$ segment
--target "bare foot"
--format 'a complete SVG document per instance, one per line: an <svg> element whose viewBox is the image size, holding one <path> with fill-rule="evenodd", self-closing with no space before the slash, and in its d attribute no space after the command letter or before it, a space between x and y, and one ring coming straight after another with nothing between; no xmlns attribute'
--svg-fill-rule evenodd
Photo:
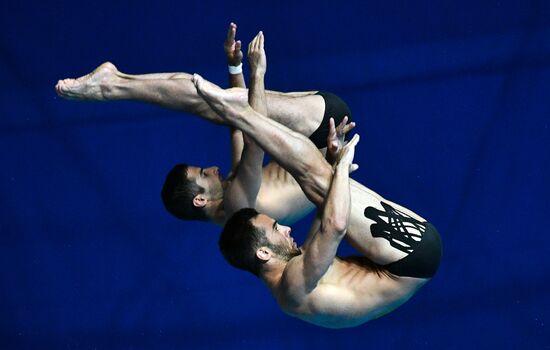
<svg viewBox="0 0 550 350"><path fill-rule="evenodd" d="M86 100L105 100L108 98L104 95L109 89L109 84L111 84L118 79L117 76L118 70L112 63L106 62L99 66L91 73L76 79L69 79L59 80L55 88L59 96L69 99Z"/></svg>
<svg viewBox="0 0 550 350"><path fill-rule="evenodd" d="M248 109L251 109L248 103L247 95L230 89L224 90L206 81L199 74L194 74L192 80L199 94L218 115L225 121L229 121L240 115Z"/></svg>

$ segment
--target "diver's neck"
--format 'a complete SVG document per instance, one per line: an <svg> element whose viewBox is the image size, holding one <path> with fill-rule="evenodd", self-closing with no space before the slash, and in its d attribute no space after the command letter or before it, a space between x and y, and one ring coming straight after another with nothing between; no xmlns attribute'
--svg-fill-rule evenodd
<svg viewBox="0 0 550 350"><path fill-rule="evenodd" d="M209 212L208 211L209 222L213 223L219 226L224 226L226 221L226 217L224 208L223 203L223 199L218 199L220 200L214 200L211 206L208 210Z"/></svg>
<svg viewBox="0 0 550 350"><path fill-rule="evenodd" d="M279 288L286 265L286 263L280 262L274 265L264 269L259 277L274 294Z"/></svg>

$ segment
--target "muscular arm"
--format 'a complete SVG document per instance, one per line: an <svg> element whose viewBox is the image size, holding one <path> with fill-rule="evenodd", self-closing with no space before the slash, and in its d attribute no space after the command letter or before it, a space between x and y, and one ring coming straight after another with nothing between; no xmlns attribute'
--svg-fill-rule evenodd
<svg viewBox="0 0 550 350"><path fill-rule="evenodd" d="M258 194L262 179L262 165L264 152L250 137L244 136L244 147L241 160L235 172L235 176L227 190L224 198L226 205L226 214L228 217L238 210L244 207L255 207L257 194ZM251 70L251 84L248 96L250 106L261 113L267 113L267 107L265 95L264 78L266 67L265 53L263 49L263 34L261 31L250 44L248 53Z"/></svg>
<svg viewBox="0 0 550 350"><path fill-rule="evenodd" d="M258 144L265 151L272 155L275 160L296 179L308 199L315 204L318 208L322 207L330 186L333 170L312 142L304 136L275 121L256 111L235 92L222 90L208 83L201 76L194 74L193 81L199 94L218 115L228 124L241 130Z"/></svg>
<svg viewBox="0 0 550 350"><path fill-rule="evenodd" d="M327 197L320 218L320 227L315 231L311 232L306 244L303 248L304 251L301 269L301 275L295 273L294 279L297 286L303 286L303 293L307 294L315 288L321 278L326 272L332 263L335 257L337 249L346 232L349 220L350 206L350 196L349 173L357 167L352 165L355 146L360 138L356 135L342 150L337 161Z"/></svg>
<svg viewBox="0 0 550 350"><path fill-rule="evenodd" d="M257 146L254 141L245 136L244 141L244 146L241 160L236 169L234 177L226 190L224 195L225 209L226 216L229 217L235 212L242 208L249 207L254 208L256 204L256 198L261 185L262 173L262 165L264 153L262 149Z"/></svg>
<svg viewBox="0 0 550 350"><path fill-rule="evenodd" d="M243 135L241 131L232 127L230 128L231 146L232 165L230 173L230 178L234 174L239 164L241 159L244 146Z"/></svg>
<svg viewBox="0 0 550 350"><path fill-rule="evenodd" d="M225 41L224 42L224 50L227 60L228 66L237 66L241 65L243 56L241 49L241 40L235 40L237 24L233 23L230 23ZM230 174L234 174L239 163L242 155L244 145L243 142L243 136L241 131L231 126L230 130L232 151L232 168ZM246 88L244 76L242 72L233 74L229 71L229 86L232 87Z"/></svg>

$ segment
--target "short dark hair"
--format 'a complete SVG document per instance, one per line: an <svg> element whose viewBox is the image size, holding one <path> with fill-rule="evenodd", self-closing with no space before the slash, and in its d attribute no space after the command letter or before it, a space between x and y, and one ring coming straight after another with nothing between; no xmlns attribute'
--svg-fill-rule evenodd
<svg viewBox="0 0 550 350"><path fill-rule="evenodd" d="M186 220L199 220L204 221L208 219L203 209L193 206L193 200L196 195L206 192L204 188L196 184L196 182L189 179L187 175L188 169L188 164L176 164L167 175L161 193L162 201L168 212L181 219Z"/></svg>
<svg viewBox="0 0 550 350"><path fill-rule="evenodd" d="M248 271L259 277L262 261L256 257L256 250L263 246L270 246L264 231L254 226L252 220L259 214L255 209L249 208L245 208L236 212L226 223L219 239L219 247L226 260L234 267Z"/></svg>

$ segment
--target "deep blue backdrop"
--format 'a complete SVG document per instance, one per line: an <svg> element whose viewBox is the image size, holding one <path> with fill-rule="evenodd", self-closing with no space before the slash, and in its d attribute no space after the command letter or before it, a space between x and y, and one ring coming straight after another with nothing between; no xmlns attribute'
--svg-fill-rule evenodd
<svg viewBox="0 0 550 350"><path fill-rule="evenodd" d="M4 1L0 6L0 349L115 349L146 348L202 349L284 348L463 349L477 348L550 349L550 272L548 238L550 159L550 2L542 0L490 1L395 1L379 2L311 1L287 3L188 1L82 2L64 1ZM169 71L198 72L222 86L226 81L226 68L221 44L230 20L239 23L238 36L247 44L259 29L266 33L268 61L267 88L281 90L323 89L338 93L351 105L362 138L356 157L361 168L354 177L388 198L407 206L436 223L444 240L444 260L436 277L404 306L385 317L356 328L337 331L318 328L284 315L258 280L227 265L217 250L218 229L208 224L179 222L164 211L158 195L165 175L174 163L185 161L202 165L217 164L228 170L227 131L194 117L138 103L80 103L57 98L53 88L57 79L85 74L107 59L124 71L134 73ZM305 232L308 223L303 221L293 231Z"/></svg>

